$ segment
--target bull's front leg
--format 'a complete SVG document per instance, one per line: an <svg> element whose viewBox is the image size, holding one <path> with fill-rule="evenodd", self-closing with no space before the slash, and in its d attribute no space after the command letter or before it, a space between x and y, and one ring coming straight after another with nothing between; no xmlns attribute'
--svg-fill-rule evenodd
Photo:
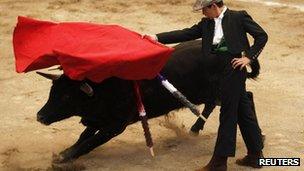
<svg viewBox="0 0 304 171"><path fill-rule="evenodd" d="M61 152L60 152L58 157L54 159L54 162L57 162L58 159L59 161L67 157L71 151L72 151L79 145L86 140L91 137L95 135L95 134L98 130L98 129L90 127L87 127L81 134L79 138L75 144L74 144L70 147L66 149Z"/></svg>
<svg viewBox="0 0 304 171"><path fill-rule="evenodd" d="M60 157L52 162L58 163L62 163L72 161L78 158L83 155L88 153L97 147L107 142L114 137L118 135L124 131L126 126L124 126L119 129L117 129L117 128L110 131L100 131L95 134L92 136L79 142L78 144L78 142L70 148L64 151L64 155L60 155Z"/></svg>

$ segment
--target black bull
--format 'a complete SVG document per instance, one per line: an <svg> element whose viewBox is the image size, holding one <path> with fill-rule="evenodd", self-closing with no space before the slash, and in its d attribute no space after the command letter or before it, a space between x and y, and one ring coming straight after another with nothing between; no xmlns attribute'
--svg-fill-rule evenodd
<svg viewBox="0 0 304 171"><path fill-rule="evenodd" d="M128 125L139 121L138 111L136 105L136 98L133 89L133 81L116 78L109 78L98 84L86 80L86 83L72 80L63 75L56 79L53 78L53 82L48 101L37 114L37 120L46 125L77 115L81 117L81 121L86 127L75 144L60 153L58 162L66 162L77 158L82 155L88 153L95 148L103 144L123 132ZM201 41L189 41L181 44L175 47L176 49L166 65L160 73L164 76L194 104L200 104L205 103L209 109L203 111L209 116L219 98L219 89L217 76L212 74L212 69L216 63L206 57L202 57L201 48ZM156 78L152 80L143 80L140 82L142 93L142 98L148 117L152 118L164 115L173 110L178 109L184 106L172 96L160 83ZM258 63L254 63L256 67L252 69L250 77L254 77L258 75L259 68ZM43 75L47 77L52 77L49 75Z"/></svg>

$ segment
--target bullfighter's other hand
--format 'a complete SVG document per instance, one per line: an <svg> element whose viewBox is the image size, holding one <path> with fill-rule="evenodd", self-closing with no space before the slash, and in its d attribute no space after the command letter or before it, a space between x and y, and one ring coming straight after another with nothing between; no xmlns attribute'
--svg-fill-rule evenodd
<svg viewBox="0 0 304 171"><path fill-rule="evenodd" d="M156 41L158 41L158 39L156 35L145 34L141 37L145 38L143 37L148 37L153 40Z"/></svg>
<svg viewBox="0 0 304 171"><path fill-rule="evenodd" d="M231 64L232 62L232 67L235 69L240 66L240 70L242 70L245 66L250 64L251 61L248 57L244 56L245 57L237 58L232 59Z"/></svg>

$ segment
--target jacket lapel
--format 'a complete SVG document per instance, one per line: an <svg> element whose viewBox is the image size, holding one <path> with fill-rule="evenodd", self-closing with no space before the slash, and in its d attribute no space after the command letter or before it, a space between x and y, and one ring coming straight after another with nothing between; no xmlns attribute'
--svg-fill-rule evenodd
<svg viewBox="0 0 304 171"><path fill-rule="evenodd" d="M210 19L208 23L208 27L207 30L208 28L207 40L208 50L212 51L211 50L212 44L213 43L214 31L215 23L213 19Z"/></svg>
<svg viewBox="0 0 304 171"><path fill-rule="evenodd" d="M228 8L224 14L224 16L222 20L222 26L224 37L225 38L226 38L226 34L225 34L227 30L226 29L228 28L229 22L228 23L230 16L230 11Z"/></svg>

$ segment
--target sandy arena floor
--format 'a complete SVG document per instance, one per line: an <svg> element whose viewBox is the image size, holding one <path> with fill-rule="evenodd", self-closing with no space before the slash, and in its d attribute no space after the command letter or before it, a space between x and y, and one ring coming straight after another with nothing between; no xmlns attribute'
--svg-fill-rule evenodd
<svg viewBox="0 0 304 171"><path fill-rule="evenodd" d="M140 33L152 34L190 26L200 20L201 14L191 12L192 0L130 0L126 1L110 0L97 1L83 0L0 0L0 97L0 140L0 170L52 170L51 162L53 153L57 153L74 143L84 127L78 123L80 118L74 118L46 127L36 121L36 113L47 100L51 82L40 77L34 73L18 74L15 71L12 43L12 34L18 14L44 20L61 21L82 21L107 24L112 23L121 25ZM246 9L265 29L269 35L269 41L264 51L260 57L262 68L258 81L247 81L247 88L254 93L259 122L266 137L266 141L264 153L266 157L301 157L302 167L267 167L262 170L304 170L304 133L303 129L304 113L304 62L303 58L304 38L304 23L303 12L292 8L284 7L271 7L256 3L238 3L234 0L226 0L228 6L232 9ZM217 108L207 123L203 132L197 137L190 137L187 133L191 125L196 119L187 109L171 112L168 118L162 117L149 121L155 144L156 158L151 158L146 148L141 125L137 123L128 127L126 131L106 144L96 149L91 153L80 158L68 168L79 170L81 167L90 170L152 170L194 170L206 164L212 155L217 131L219 109ZM243 156L246 152L245 146L239 133L238 133L236 158ZM230 158L229 163L229 170L250 170L235 164L235 158Z"/></svg>

